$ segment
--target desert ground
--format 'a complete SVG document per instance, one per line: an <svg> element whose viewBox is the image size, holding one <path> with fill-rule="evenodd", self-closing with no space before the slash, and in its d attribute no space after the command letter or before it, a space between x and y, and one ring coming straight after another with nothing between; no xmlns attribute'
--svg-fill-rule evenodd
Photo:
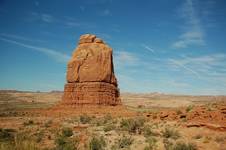
<svg viewBox="0 0 226 150"><path fill-rule="evenodd" d="M100 150L104 149L109 150L127 149L134 150L226 150L226 96L199 96L175 95L156 93L141 94L125 93L121 94L122 106L74 106L69 108L60 104L63 93L58 91L48 92L31 92L9 91L0 91L0 150L71 150L77 149L80 150Z"/></svg>

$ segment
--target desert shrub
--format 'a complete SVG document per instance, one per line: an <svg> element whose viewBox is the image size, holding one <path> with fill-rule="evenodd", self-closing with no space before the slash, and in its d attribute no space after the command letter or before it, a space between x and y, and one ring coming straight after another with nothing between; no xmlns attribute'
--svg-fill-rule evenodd
<svg viewBox="0 0 226 150"><path fill-rule="evenodd" d="M8 143L0 142L0 150L14 150L14 146Z"/></svg>
<svg viewBox="0 0 226 150"><path fill-rule="evenodd" d="M26 126L33 125L34 123L34 121L33 120L29 120L27 121L26 121L23 123L25 127Z"/></svg>
<svg viewBox="0 0 226 150"><path fill-rule="evenodd" d="M201 139L202 137L202 135L198 134L193 137L195 139Z"/></svg>
<svg viewBox="0 0 226 150"><path fill-rule="evenodd" d="M145 120L144 118L140 117L133 119L132 118L128 119L122 119L121 123L120 121L120 126L122 129L127 131L133 133L141 132L141 128L144 126Z"/></svg>
<svg viewBox="0 0 226 150"><path fill-rule="evenodd" d="M186 112L190 112L193 108L194 106L193 105L189 105L188 107L187 105Z"/></svg>
<svg viewBox="0 0 226 150"><path fill-rule="evenodd" d="M145 127L144 125L143 131L144 135L146 138L151 136L155 136L158 134L153 131L151 126L150 125L146 125Z"/></svg>
<svg viewBox="0 0 226 150"><path fill-rule="evenodd" d="M74 139L68 139L70 138L61 135L57 135L59 136L55 139L56 148L54 149L59 150L77 150L78 148L79 141L78 139L72 140Z"/></svg>
<svg viewBox="0 0 226 150"><path fill-rule="evenodd" d="M35 142L34 140L30 139L29 135L25 132L22 132L17 134L16 133L14 141L14 145L13 145L15 150L38 150L38 146Z"/></svg>
<svg viewBox="0 0 226 150"><path fill-rule="evenodd" d="M52 120L47 120L49 121L45 122L44 126L47 128L51 126L52 122Z"/></svg>
<svg viewBox="0 0 226 150"><path fill-rule="evenodd" d="M111 149L114 150L122 149L126 148L130 148L130 147L132 144L134 140L130 135L129 137L124 135L116 141L115 145L113 145Z"/></svg>
<svg viewBox="0 0 226 150"><path fill-rule="evenodd" d="M224 141L226 138L222 136L217 136L215 139L216 142L219 143L224 142Z"/></svg>
<svg viewBox="0 0 226 150"><path fill-rule="evenodd" d="M80 121L82 124L86 124L91 122L92 118L89 116L85 114L84 114L80 116Z"/></svg>
<svg viewBox="0 0 226 150"><path fill-rule="evenodd" d="M109 124L104 127L104 131L106 132L116 129L116 126L113 124Z"/></svg>
<svg viewBox="0 0 226 150"><path fill-rule="evenodd" d="M180 143L176 143L173 147L173 150L197 150L197 146L192 143L187 143L187 144L182 142L178 142Z"/></svg>
<svg viewBox="0 0 226 150"><path fill-rule="evenodd" d="M149 145L145 147L144 150L153 150L157 149L157 143L156 145L157 141L154 137L150 137L146 139L146 141L148 144Z"/></svg>
<svg viewBox="0 0 226 150"><path fill-rule="evenodd" d="M17 132L13 129L4 129L0 128L0 142L13 141L15 132Z"/></svg>
<svg viewBox="0 0 226 150"><path fill-rule="evenodd" d="M104 116L103 119L103 123L105 124L111 122L113 118L112 118L111 114L108 114Z"/></svg>
<svg viewBox="0 0 226 150"><path fill-rule="evenodd" d="M183 114L181 113L183 112L179 109L176 110L177 115Z"/></svg>
<svg viewBox="0 0 226 150"><path fill-rule="evenodd" d="M165 150L173 150L173 143L170 141L168 140L170 139L164 138L163 141L164 146Z"/></svg>
<svg viewBox="0 0 226 150"><path fill-rule="evenodd" d="M91 141L89 143L89 149L92 150L103 150L106 145L106 143L103 136L99 137L95 136L93 137L92 137Z"/></svg>
<svg viewBox="0 0 226 150"><path fill-rule="evenodd" d="M38 132L35 134L35 138L34 138L37 143L41 142L42 138L43 140L44 133L42 132Z"/></svg>
<svg viewBox="0 0 226 150"><path fill-rule="evenodd" d="M179 132L176 130L172 128L165 128L162 132L163 137L167 138L178 139L180 136Z"/></svg>
<svg viewBox="0 0 226 150"><path fill-rule="evenodd" d="M63 128L62 131L62 136L69 137L73 135L73 130L70 128Z"/></svg>
<svg viewBox="0 0 226 150"><path fill-rule="evenodd" d="M203 140L203 143L209 143L212 138L210 136L206 136Z"/></svg>

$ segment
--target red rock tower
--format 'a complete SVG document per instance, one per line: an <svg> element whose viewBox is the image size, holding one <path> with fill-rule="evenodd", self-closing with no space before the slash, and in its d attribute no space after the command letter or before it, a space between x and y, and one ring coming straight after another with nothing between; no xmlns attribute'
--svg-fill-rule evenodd
<svg viewBox="0 0 226 150"><path fill-rule="evenodd" d="M117 86L117 80L114 74L113 60L112 53L112 49L108 45L104 43L102 39L98 38L94 35L86 34L81 36L77 47L73 53L72 57L67 66L67 82L64 88L63 103L67 105L87 104L102 105L117 105L122 103L119 96L119 90Z"/></svg>

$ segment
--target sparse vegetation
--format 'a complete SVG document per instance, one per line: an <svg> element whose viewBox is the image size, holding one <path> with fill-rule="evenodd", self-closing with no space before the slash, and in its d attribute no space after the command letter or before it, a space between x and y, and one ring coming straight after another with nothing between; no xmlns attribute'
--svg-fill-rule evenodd
<svg viewBox="0 0 226 150"><path fill-rule="evenodd" d="M84 114L80 116L80 121L82 124L86 124L91 122L92 118L86 114Z"/></svg>
<svg viewBox="0 0 226 150"><path fill-rule="evenodd" d="M181 113L183 112L179 109L176 110L177 115L183 114Z"/></svg>
<svg viewBox="0 0 226 150"><path fill-rule="evenodd" d="M146 125L145 127L144 125L143 131L144 135L146 138L152 136L156 136L157 134L157 133L153 131L151 126L150 125Z"/></svg>
<svg viewBox="0 0 226 150"><path fill-rule="evenodd" d="M164 138L163 141L164 146L165 150L173 150L173 144L168 138Z"/></svg>
<svg viewBox="0 0 226 150"><path fill-rule="evenodd" d="M202 137L202 135L198 134L193 137L195 139L201 139Z"/></svg>
<svg viewBox="0 0 226 150"><path fill-rule="evenodd" d="M154 137L150 137L146 139L146 141L148 144L149 145L145 147L144 150L156 150L157 148L157 143L156 145L157 141Z"/></svg>
<svg viewBox="0 0 226 150"><path fill-rule="evenodd" d="M113 118L112 117L110 114L108 114L104 116L103 119L103 123L105 124L111 122Z"/></svg>
<svg viewBox="0 0 226 150"><path fill-rule="evenodd" d="M115 145L113 145L111 149L114 150L122 149L127 148L129 148L132 144L134 140L131 136L126 136L124 135L116 141Z"/></svg>
<svg viewBox="0 0 226 150"><path fill-rule="evenodd" d="M121 120L120 125L121 129L125 130L131 133L141 133L141 129L144 125L145 121L145 119L141 117L138 117L134 119L130 118L131 119L122 119L122 122Z"/></svg>
<svg viewBox="0 0 226 150"><path fill-rule="evenodd" d="M116 126L113 124L109 124L104 127L104 131L106 132L116 129Z"/></svg>
<svg viewBox="0 0 226 150"><path fill-rule="evenodd" d="M212 138L209 136L205 136L203 140L203 143L209 143Z"/></svg>
<svg viewBox="0 0 226 150"><path fill-rule="evenodd" d="M69 137L73 135L73 132L71 128L63 128L62 131L62 136Z"/></svg>
<svg viewBox="0 0 226 150"><path fill-rule="evenodd" d="M47 128L51 126L52 122L52 120L47 120L49 121L45 122L44 126Z"/></svg>
<svg viewBox="0 0 226 150"><path fill-rule="evenodd" d="M186 112L188 112L192 111L192 110L194 106L195 105L189 105L188 107L187 105Z"/></svg>
<svg viewBox="0 0 226 150"><path fill-rule="evenodd" d="M178 142L180 143L176 143L173 147L173 150L197 150L197 146L195 144L191 143L187 143L187 144L182 142Z"/></svg>
<svg viewBox="0 0 226 150"><path fill-rule="evenodd" d="M123 113L107 109L102 112L102 110L97 109L90 111L83 110L70 114L70 111L62 112L58 110L50 111L51 114L36 112L33 113L31 109L28 111L22 109L30 107L36 109L37 101L40 97L30 96L34 98L34 102L30 101L30 97L26 97L30 102L22 101L22 98L18 98L15 105L15 98L17 94L13 94L9 101L3 99L0 101L1 109L0 107L0 122L1 126L0 131L0 150L52 150L101 149L105 150L110 149L114 150L127 149L136 150L134 149L154 150L158 149L173 150L193 150L197 149L197 146L188 142L193 141L202 149L212 149L225 147L226 137L223 132L212 130L203 126L203 130L199 130L199 127L193 128L185 128L182 122L187 120L189 124L196 120L200 116L204 123L215 124L215 116L216 118L216 123L222 123L219 119L223 117L218 115L225 111L218 108L225 108L225 105L220 105L216 102L216 106L212 104L202 103L199 100L198 103L204 104L196 108L195 103L191 102L191 106L185 107L184 111L181 107L166 110L169 116L163 120L160 120L160 112L164 112L166 111L160 108L158 112L152 110L145 104L139 108L140 112L134 111L125 115ZM207 118L209 122L202 117L212 116L212 119ZM171 122L171 119L175 116L176 120ZM21 111L11 108L20 108ZM137 108L135 104L131 103L135 108ZM118 113L112 117L114 112ZM192 116L196 113L198 117ZM12 105L12 107L5 107L5 106ZM58 99L60 99L62 94L60 94ZM186 113L193 111L195 113ZM19 106L16 105L20 102ZM31 93L25 93L28 95ZM1 103L3 101L6 103Z"/></svg>
<svg viewBox="0 0 226 150"><path fill-rule="evenodd" d="M105 146L106 148L106 143L103 136L99 137L95 136L93 136L89 144L89 150L104 150Z"/></svg>
<svg viewBox="0 0 226 150"><path fill-rule="evenodd" d="M60 135L55 139L56 149L57 150L77 150L79 141L77 140L73 140L61 135Z"/></svg>
<svg viewBox="0 0 226 150"><path fill-rule="evenodd" d="M33 125L34 123L34 121L33 120L29 120L27 121L26 121L23 123L25 127L26 126Z"/></svg>
<svg viewBox="0 0 226 150"><path fill-rule="evenodd" d="M217 136L215 139L215 140L217 143L221 143L225 141L224 140L226 139L226 137L221 136Z"/></svg>
<svg viewBox="0 0 226 150"><path fill-rule="evenodd" d="M167 128L169 127L165 128L162 132L163 137L167 138L178 139L180 136L179 132L176 130L172 128Z"/></svg>
<svg viewBox="0 0 226 150"><path fill-rule="evenodd" d="M0 142L5 142L12 141L14 138L15 130L13 129L4 129L0 128Z"/></svg>

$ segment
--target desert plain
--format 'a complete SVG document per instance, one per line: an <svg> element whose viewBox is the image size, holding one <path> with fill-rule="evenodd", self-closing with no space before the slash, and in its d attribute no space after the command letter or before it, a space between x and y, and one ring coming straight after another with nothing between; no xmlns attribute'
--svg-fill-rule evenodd
<svg viewBox="0 0 226 150"><path fill-rule="evenodd" d="M159 150L191 150L195 149L206 150L226 150L226 96L201 96L177 95L158 93L148 93L144 94L134 93L121 93L121 97L122 105L114 106L95 106L89 105L68 107L60 104L63 94L61 91L44 92L33 92L6 90L0 91L0 150L13 149L21 150L28 149L58 150L62 149L69 150L78 149L84 150L88 149L95 150L103 149L110 150L124 149L139 150L150 150L154 149Z"/></svg>

